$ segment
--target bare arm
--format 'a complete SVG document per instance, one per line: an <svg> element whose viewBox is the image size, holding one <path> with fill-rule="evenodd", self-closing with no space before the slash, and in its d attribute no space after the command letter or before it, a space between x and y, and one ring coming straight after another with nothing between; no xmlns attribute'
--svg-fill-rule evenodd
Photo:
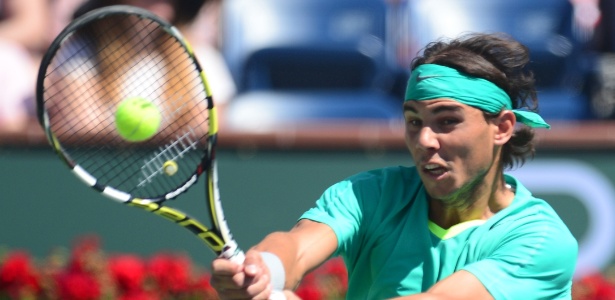
<svg viewBox="0 0 615 300"><path fill-rule="evenodd" d="M218 292L221 299L267 299L271 291L270 276L276 276L280 274L270 274L268 267L264 263L260 253L267 252L274 254L279 258L283 266L285 275L285 289L292 289L297 286L301 279L306 273L320 265L333 254L337 247L337 239L332 229L327 225L307 220L301 220L288 232L277 232L269 235L246 253L246 260L242 266L223 259L215 259L212 264L212 285Z"/></svg>

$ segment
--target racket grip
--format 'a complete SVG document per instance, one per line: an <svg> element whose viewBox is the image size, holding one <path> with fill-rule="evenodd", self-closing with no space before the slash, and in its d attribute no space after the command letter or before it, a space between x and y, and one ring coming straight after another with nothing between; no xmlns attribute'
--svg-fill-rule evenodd
<svg viewBox="0 0 615 300"><path fill-rule="evenodd" d="M245 254L239 247L235 246L230 246L226 245L220 254L219 256L223 258L227 259L238 264L242 264L245 260Z"/></svg>

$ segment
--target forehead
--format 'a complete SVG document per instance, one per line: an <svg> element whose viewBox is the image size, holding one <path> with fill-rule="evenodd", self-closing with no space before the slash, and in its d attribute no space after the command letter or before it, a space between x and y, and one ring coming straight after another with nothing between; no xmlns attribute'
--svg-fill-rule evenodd
<svg viewBox="0 0 615 300"><path fill-rule="evenodd" d="M419 114L434 114L444 112L480 112L480 110L476 108L466 105L454 100L447 98L439 98L439 99L416 101L405 101L403 108L404 112Z"/></svg>

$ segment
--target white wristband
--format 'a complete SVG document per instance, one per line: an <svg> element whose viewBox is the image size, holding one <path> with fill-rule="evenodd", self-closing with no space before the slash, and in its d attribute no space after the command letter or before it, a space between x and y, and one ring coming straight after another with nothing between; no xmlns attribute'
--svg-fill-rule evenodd
<svg viewBox="0 0 615 300"><path fill-rule="evenodd" d="M267 252L260 252L262 258L264 262L268 267L271 279L270 280L274 291L280 291L284 290L285 282L285 270L283 265L279 257L273 253Z"/></svg>

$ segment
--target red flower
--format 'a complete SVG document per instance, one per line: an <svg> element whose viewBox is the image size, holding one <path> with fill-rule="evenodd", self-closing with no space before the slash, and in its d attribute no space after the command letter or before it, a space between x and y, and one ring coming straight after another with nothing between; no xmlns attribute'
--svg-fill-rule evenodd
<svg viewBox="0 0 615 300"><path fill-rule="evenodd" d="M65 300L85 300L98 299L101 295L101 290L96 278L89 274L81 272L69 272L59 275L57 279L58 292L59 298Z"/></svg>
<svg viewBox="0 0 615 300"><path fill-rule="evenodd" d="M41 287L39 281L39 276L30 262L30 258L28 254L21 251L11 253L0 267L0 294L6 293L12 298L19 298L35 295L41 291Z"/></svg>
<svg viewBox="0 0 615 300"><path fill-rule="evenodd" d="M105 267L100 262L102 258L100 252L100 242L98 237L94 236L86 236L77 240L73 247L68 269L74 272L98 272L101 267Z"/></svg>
<svg viewBox="0 0 615 300"><path fill-rule="evenodd" d="M333 276L341 285L341 287L345 290L347 289L348 281L348 276L347 269L344 262L342 258L335 258L330 260L320 268L320 274Z"/></svg>
<svg viewBox="0 0 615 300"><path fill-rule="evenodd" d="M574 282L572 290L572 298L576 300L587 300L610 299L615 299L615 286L608 281L602 274L598 273L594 273L577 280Z"/></svg>
<svg viewBox="0 0 615 300"><path fill-rule="evenodd" d="M146 267L144 262L136 255L118 255L120 256L113 257L109 259L109 268L112 278L120 293L127 293L135 291L140 291L142 288L143 282L146 275Z"/></svg>
<svg viewBox="0 0 615 300"><path fill-rule="evenodd" d="M325 299L323 294L320 289L316 285L310 284L301 284L294 293L301 299L304 300L316 300Z"/></svg>
<svg viewBox="0 0 615 300"><path fill-rule="evenodd" d="M319 268L315 270L306 274L301 281L300 286L304 285L306 286L313 285L317 284L318 278L318 270L321 268Z"/></svg>
<svg viewBox="0 0 615 300"><path fill-rule="evenodd" d="M213 288L210 283L211 276L206 273L201 275L196 279L192 285L191 292L196 299L209 299L213 300L215 299L219 299L217 293Z"/></svg>
<svg viewBox="0 0 615 300"><path fill-rule="evenodd" d="M158 254L151 258L149 265L149 271L159 289L164 293L171 293L173 294L187 291L190 285L190 271L191 261L186 257L181 255L163 254Z"/></svg>
<svg viewBox="0 0 615 300"><path fill-rule="evenodd" d="M315 299L343 299L346 295L348 280L347 270L342 258L335 258L328 261L318 268L306 275L297 289L295 293L302 299L306 300Z"/></svg>
<svg viewBox="0 0 615 300"><path fill-rule="evenodd" d="M149 292L142 290L133 290L123 294L116 299L121 300L157 300L162 299L154 292Z"/></svg>

